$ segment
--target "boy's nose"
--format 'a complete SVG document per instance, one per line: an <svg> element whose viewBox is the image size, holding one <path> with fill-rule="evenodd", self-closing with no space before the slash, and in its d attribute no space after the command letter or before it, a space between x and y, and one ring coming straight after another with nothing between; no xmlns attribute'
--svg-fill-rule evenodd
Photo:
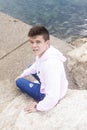
<svg viewBox="0 0 87 130"><path fill-rule="evenodd" d="M33 43L33 47L36 47L37 45L37 43Z"/></svg>

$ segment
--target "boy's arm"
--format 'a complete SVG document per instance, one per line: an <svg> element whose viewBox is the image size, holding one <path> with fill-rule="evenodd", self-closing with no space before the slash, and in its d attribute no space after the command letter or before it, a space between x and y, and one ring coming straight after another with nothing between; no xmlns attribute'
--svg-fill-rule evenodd
<svg viewBox="0 0 87 130"><path fill-rule="evenodd" d="M21 75L16 78L19 78L26 77L32 74L36 73L36 62L32 64L29 68L25 69Z"/></svg>
<svg viewBox="0 0 87 130"><path fill-rule="evenodd" d="M40 111L47 111L54 107L58 102L60 99L61 97L62 99L65 94L67 90L67 85L68 87L67 81L65 75L65 73L63 65L61 62L55 64L55 62L53 63L51 63L48 70L48 67L45 68L46 75L45 73L44 77L45 75L46 89L45 87L46 91L46 95L44 99L38 103L36 109Z"/></svg>

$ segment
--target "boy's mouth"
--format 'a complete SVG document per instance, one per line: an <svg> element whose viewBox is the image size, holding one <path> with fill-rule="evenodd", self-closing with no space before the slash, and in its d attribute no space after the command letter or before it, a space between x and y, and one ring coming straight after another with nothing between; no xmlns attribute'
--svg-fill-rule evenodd
<svg viewBox="0 0 87 130"><path fill-rule="evenodd" d="M39 50L37 49L33 49L33 52L37 52Z"/></svg>

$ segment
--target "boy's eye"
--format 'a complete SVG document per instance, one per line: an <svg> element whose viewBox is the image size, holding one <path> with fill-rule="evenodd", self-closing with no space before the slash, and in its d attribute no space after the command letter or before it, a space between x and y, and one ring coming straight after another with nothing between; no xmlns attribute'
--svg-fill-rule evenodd
<svg viewBox="0 0 87 130"><path fill-rule="evenodd" d="M34 43L39 44L42 42L39 40L34 41L30 40L31 45L32 44L36 44Z"/></svg>
<svg viewBox="0 0 87 130"><path fill-rule="evenodd" d="M35 43L30 41L31 44L33 44Z"/></svg>

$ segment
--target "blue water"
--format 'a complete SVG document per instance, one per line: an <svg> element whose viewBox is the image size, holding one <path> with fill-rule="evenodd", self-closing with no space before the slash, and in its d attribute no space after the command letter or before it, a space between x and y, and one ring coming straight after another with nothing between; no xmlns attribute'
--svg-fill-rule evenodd
<svg viewBox="0 0 87 130"><path fill-rule="evenodd" d="M74 1L68 0L12 0L0 0L0 11L10 15L30 25L34 25L38 24L39 25L43 25L47 27L51 34L55 36L65 40L69 42L70 41L76 38L81 37L87 36L87 31L86 33L87 27L87 0L72 0Z"/></svg>

